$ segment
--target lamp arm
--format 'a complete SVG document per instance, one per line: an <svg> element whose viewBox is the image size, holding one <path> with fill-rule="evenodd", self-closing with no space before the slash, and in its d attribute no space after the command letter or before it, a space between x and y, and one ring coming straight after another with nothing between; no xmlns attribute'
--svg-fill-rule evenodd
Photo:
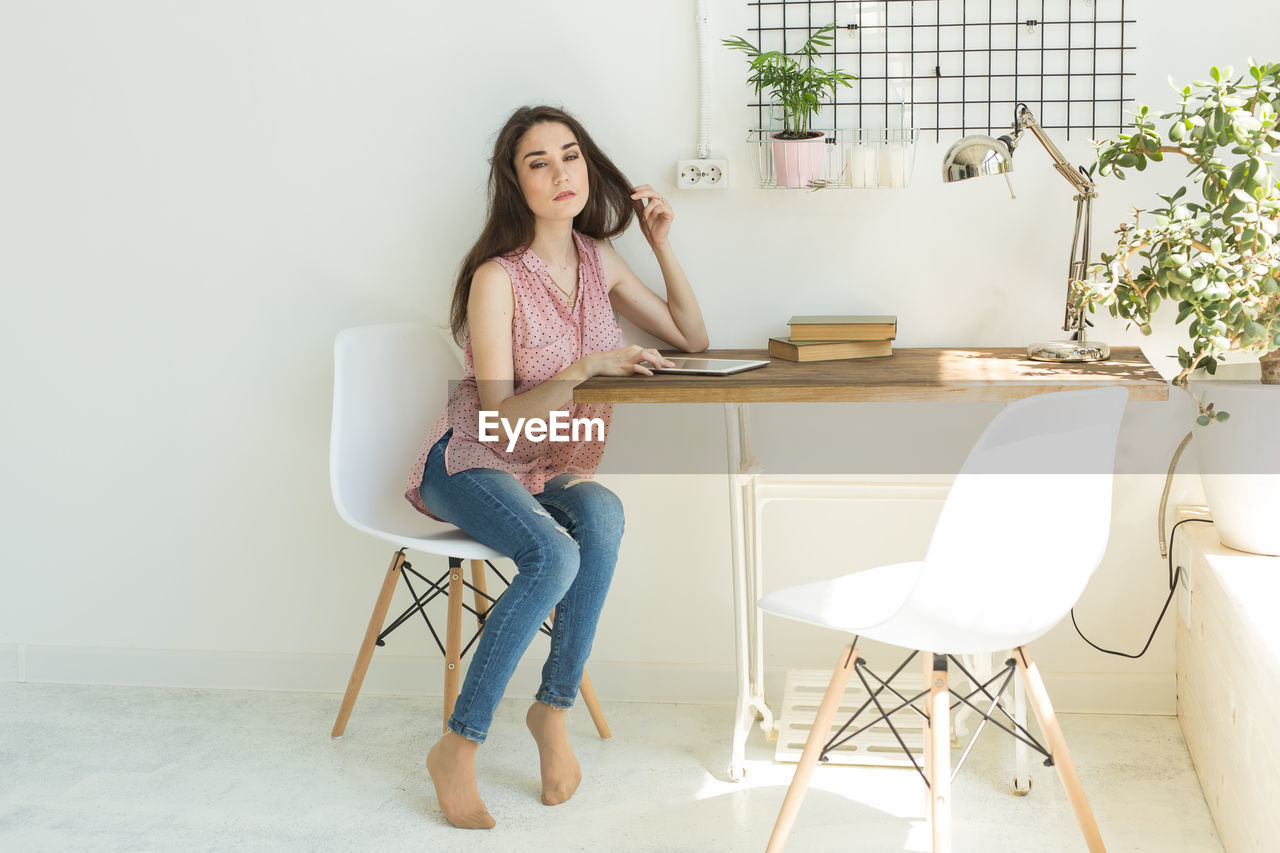
<svg viewBox="0 0 1280 853"><path fill-rule="evenodd" d="M1072 165L1047 135L1030 110L1024 105L1019 105L1014 127L1015 139L1025 130L1029 130L1051 157L1055 168L1073 185L1078 192L1090 198L1096 197L1096 185L1077 168Z"/></svg>
<svg viewBox="0 0 1280 853"><path fill-rule="evenodd" d="M1018 104L1011 147L1025 130L1029 130L1050 156L1056 170L1066 178L1076 190L1077 211L1071 251L1071 260L1067 277L1067 288L1063 330L1071 333L1072 340L1083 345L1087 338L1088 321L1084 306L1078 303L1073 294L1074 282L1083 280L1087 270L1091 251L1090 238L1092 227L1092 202L1097 197L1096 186L1085 173L1071 164L1048 136L1026 104Z"/></svg>

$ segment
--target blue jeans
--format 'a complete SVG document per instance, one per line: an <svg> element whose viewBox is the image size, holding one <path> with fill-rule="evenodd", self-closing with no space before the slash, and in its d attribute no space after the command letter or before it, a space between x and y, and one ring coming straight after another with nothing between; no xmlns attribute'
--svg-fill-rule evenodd
<svg viewBox="0 0 1280 853"><path fill-rule="evenodd" d="M443 454L452 431L447 432L430 450L420 491L424 504L436 515L513 560L518 570L510 585L488 613L448 726L451 731L483 744L498 703L517 664L554 606L555 615L550 646L536 700L559 709L572 707L592 644L600 613L611 581L624 525L622 503L611 490L591 480L566 473L547 481L544 492L533 497L511 473L487 468L470 469L447 475Z"/></svg>

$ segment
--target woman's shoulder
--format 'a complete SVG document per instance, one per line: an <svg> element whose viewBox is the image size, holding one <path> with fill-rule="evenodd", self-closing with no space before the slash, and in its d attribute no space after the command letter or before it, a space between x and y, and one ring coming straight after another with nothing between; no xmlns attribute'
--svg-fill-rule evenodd
<svg viewBox="0 0 1280 853"><path fill-rule="evenodd" d="M506 301L510 301L513 288L511 271L499 258L491 258L480 265L473 275L471 288L472 292L482 297L500 297L505 296Z"/></svg>
<svg viewBox="0 0 1280 853"><path fill-rule="evenodd" d="M574 229L573 232L588 249L600 251L610 246L609 241Z"/></svg>
<svg viewBox="0 0 1280 853"><path fill-rule="evenodd" d="M474 274L478 278L495 278L506 280L510 279L510 265L513 259L506 257L495 256L481 263Z"/></svg>
<svg viewBox="0 0 1280 853"><path fill-rule="evenodd" d="M614 280L616 271L621 260L619 255L608 240L592 237L588 235L582 235L586 244L594 251L599 260L607 284Z"/></svg>
<svg viewBox="0 0 1280 853"><path fill-rule="evenodd" d="M613 248L609 240L586 234L575 229L574 233L580 240L582 244L590 252L597 255L602 259L611 256L616 257L616 253Z"/></svg>

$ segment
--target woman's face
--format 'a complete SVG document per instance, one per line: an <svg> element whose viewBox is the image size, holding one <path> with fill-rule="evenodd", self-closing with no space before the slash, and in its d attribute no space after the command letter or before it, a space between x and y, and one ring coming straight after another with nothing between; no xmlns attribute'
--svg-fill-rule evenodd
<svg viewBox="0 0 1280 853"><path fill-rule="evenodd" d="M527 204L535 217L552 220L572 220L585 208L589 192L587 166L584 156L572 131L565 125L558 122L542 122L531 127L517 143L514 164L516 173Z"/></svg>

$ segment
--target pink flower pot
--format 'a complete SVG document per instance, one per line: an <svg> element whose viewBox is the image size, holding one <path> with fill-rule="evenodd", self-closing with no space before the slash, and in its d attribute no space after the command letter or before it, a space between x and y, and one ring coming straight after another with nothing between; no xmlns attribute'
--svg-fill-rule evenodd
<svg viewBox="0 0 1280 853"><path fill-rule="evenodd" d="M812 181L824 178L824 162L826 150L825 135L818 131L810 131L810 138L797 140L789 139L780 139L776 133L771 136L771 151L776 179L776 185L780 187L807 187Z"/></svg>

